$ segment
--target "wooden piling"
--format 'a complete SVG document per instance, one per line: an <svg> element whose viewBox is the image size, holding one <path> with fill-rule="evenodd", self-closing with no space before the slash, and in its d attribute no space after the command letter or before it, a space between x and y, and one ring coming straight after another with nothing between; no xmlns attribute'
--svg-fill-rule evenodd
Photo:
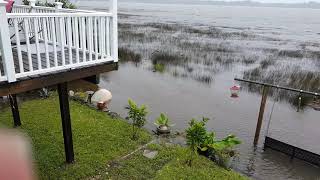
<svg viewBox="0 0 320 180"><path fill-rule="evenodd" d="M63 135L64 141L65 152L66 162L69 163L73 163L74 161L74 154L72 136L71 120L70 116L69 103L67 86L67 82L59 84L58 85L58 90L60 106L60 110L62 122Z"/></svg>
<svg viewBox="0 0 320 180"><path fill-rule="evenodd" d="M14 122L12 123L14 123L14 127L16 127L21 126L21 122L20 117L18 105L16 95L14 94L11 95L10 93L8 96L10 104L13 117Z"/></svg>
<svg viewBox="0 0 320 180"><path fill-rule="evenodd" d="M267 86L263 86L263 89L261 102L259 114L256 128L254 139L254 146L257 146L260 134L262 124L263 120L264 113L267 99L268 91L269 88Z"/></svg>

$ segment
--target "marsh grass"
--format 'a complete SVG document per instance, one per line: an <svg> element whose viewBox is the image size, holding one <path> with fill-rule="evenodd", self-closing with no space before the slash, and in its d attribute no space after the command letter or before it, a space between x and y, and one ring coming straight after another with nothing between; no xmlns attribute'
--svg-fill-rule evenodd
<svg viewBox="0 0 320 180"><path fill-rule="evenodd" d="M152 64L160 64L158 63L165 64L184 64L188 59L183 55L182 54L180 55L173 53L171 53L163 51L156 51L158 52L154 52L151 57Z"/></svg>
<svg viewBox="0 0 320 180"><path fill-rule="evenodd" d="M141 55L129 49L125 48L119 48L118 53L119 51L119 56L120 62L132 62L137 63L141 62Z"/></svg>
<svg viewBox="0 0 320 180"><path fill-rule="evenodd" d="M247 47L246 44L257 41L274 45L275 41L281 40L270 37L253 34L247 29L232 29L235 31L227 31L223 28L218 27L198 26L188 26L183 24L165 23L129 23L126 21L119 24L120 47L127 47L134 52L139 54L145 59L149 59L154 70L155 64L158 70L165 66L165 71L177 77L185 78L187 77L200 82L210 83L215 74L229 69L239 64L243 64L253 68L245 71L243 77L255 80L279 84L296 88L302 85L307 89L316 90L317 83L315 82L320 70L312 70L320 67L320 52L308 49L309 46L320 46L319 44L311 44L301 45L301 49L295 49L277 48L273 46L263 46L257 47L253 46Z"/></svg>
<svg viewBox="0 0 320 180"><path fill-rule="evenodd" d="M276 68L275 67L271 70L267 68L262 68L262 66L267 66L262 63L259 67L245 71L243 78L246 79L268 83L292 88L305 90L313 92L320 92L320 72L309 71L299 68L301 67L296 67L286 68L285 72L282 67ZM270 90L270 95L277 99L286 101L295 106L298 106L298 101L299 93L291 92L282 90L278 91L278 90L274 88ZM247 87L249 91L256 92L261 92L261 86L254 85L250 84L243 84L243 87ZM303 96L302 106L306 105L307 103L311 101L313 97L307 96ZM268 65L269 66L273 65Z"/></svg>
<svg viewBox="0 0 320 180"><path fill-rule="evenodd" d="M260 63L260 67L261 69L265 69L269 67L270 66L275 65L275 61L271 59L264 59L266 60L262 60Z"/></svg>

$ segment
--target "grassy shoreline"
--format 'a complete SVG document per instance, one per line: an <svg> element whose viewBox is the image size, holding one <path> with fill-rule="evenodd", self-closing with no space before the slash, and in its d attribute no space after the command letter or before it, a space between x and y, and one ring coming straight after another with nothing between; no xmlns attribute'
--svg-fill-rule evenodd
<svg viewBox="0 0 320 180"><path fill-rule="evenodd" d="M70 101L70 105L72 124L75 155L75 163L67 166L64 162L64 150L58 99L55 94L46 99L38 99L26 101L20 104L20 113L22 121L22 127L16 128L30 138L33 148L33 156L37 170L38 179L169 179L193 179L197 177L204 179L247 179L232 170L226 170L217 166L211 161L203 157L198 156L193 167L187 167L183 160L187 157L185 152L189 150L181 146L149 145L148 148L160 152L155 159L149 159L143 156L141 150L124 159L120 159L152 139L151 134L144 130L139 130L139 139L134 142L131 138L131 125L123 119L113 119L104 112L99 112L87 106L75 101ZM12 123L11 109L5 108L0 114L0 128L12 128ZM123 163L125 167L113 166L118 163ZM184 172L185 168L188 172Z"/></svg>
<svg viewBox="0 0 320 180"><path fill-rule="evenodd" d="M96 175L100 171L104 169L107 162L125 155L141 145L146 143L151 140L151 135L145 131L139 131L140 138L136 141L131 140L131 126L123 120L119 119L113 119L102 112L99 112L86 106L74 101L70 101L70 107L72 123L73 137L75 156L75 163L71 165L65 165L63 140L60 114L59 109L59 103L56 95L47 99L32 100L21 103L20 108L20 113L22 122L22 126L18 129L27 135L32 142L33 148L33 154L38 172L37 172L39 179L80 179ZM0 115L0 127L12 127L12 121L11 112L8 107Z"/></svg>

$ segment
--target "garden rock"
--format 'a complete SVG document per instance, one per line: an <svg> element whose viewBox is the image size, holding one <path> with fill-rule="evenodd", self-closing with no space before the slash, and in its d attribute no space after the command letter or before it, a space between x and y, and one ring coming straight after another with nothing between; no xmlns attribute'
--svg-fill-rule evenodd
<svg viewBox="0 0 320 180"><path fill-rule="evenodd" d="M143 155L144 156L150 159L153 159L157 156L158 152L158 151L144 150Z"/></svg>
<svg viewBox="0 0 320 180"><path fill-rule="evenodd" d="M105 104L107 107L110 102L112 98L112 96L111 92L105 89L101 89L97 91L96 91L91 98L91 103L94 103L92 104L97 105L99 103L105 103Z"/></svg>

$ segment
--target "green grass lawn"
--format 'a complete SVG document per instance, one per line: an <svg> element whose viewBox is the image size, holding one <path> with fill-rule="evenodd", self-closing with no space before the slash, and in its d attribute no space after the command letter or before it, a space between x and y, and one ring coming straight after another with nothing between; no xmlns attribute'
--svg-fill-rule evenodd
<svg viewBox="0 0 320 180"><path fill-rule="evenodd" d="M107 163L112 160L123 156L137 148L142 144L149 142L151 138L150 134L145 131L140 131L140 139L137 141L131 141L131 126L123 120L113 119L105 114L107 113L99 112L73 101L70 101L70 106L72 123L75 158L75 163L71 165L65 165L65 161L63 140L58 98L55 95L47 99L26 101L20 105L20 112L22 124L19 130L25 133L32 141L34 157L39 179L81 179L97 175L106 168ZM0 113L0 127L12 127L12 118L11 111L9 108Z"/></svg>
<svg viewBox="0 0 320 180"><path fill-rule="evenodd" d="M188 148L173 145L169 146L151 144L146 148L159 151L159 154L153 159L149 159L143 156L141 150L124 159L119 158L133 151L141 145L147 143L152 139L150 134L143 130L139 131L140 136L139 140L135 141L131 140L131 126L125 120L119 119L113 119L102 112L99 112L79 103L74 101L70 101L75 157L75 163L71 165L65 165L65 161L61 122L58 98L54 95L47 99L42 99L27 101L20 104L20 113L22 122L22 126L18 129L30 137L33 147L33 154L39 179L87 179L91 177L95 179L117 179L121 180L130 179L159 179L163 180L172 179L185 179L236 180L248 179L231 170L227 170L217 166L211 161L201 156L196 157L191 167L186 163L191 153ZM12 118L11 111L8 107L0 115L0 127L12 128Z"/></svg>
<svg viewBox="0 0 320 180"><path fill-rule="evenodd" d="M192 166L189 166L187 162L190 156L190 152L188 148L183 147L179 146L171 146L159 145L151 144L148 149L158 150L159 154L153 159L148 159L142 155L142 150L129 157L128 158L110 163L108 168L104 174L102 179L134 179L138 180L143 179L147 179L166 180L170 179L211 180L244 180L249 179L231 170L227 170L218 166L214 163L206 158L202 156L196 157L193 161Z"/></svg>

